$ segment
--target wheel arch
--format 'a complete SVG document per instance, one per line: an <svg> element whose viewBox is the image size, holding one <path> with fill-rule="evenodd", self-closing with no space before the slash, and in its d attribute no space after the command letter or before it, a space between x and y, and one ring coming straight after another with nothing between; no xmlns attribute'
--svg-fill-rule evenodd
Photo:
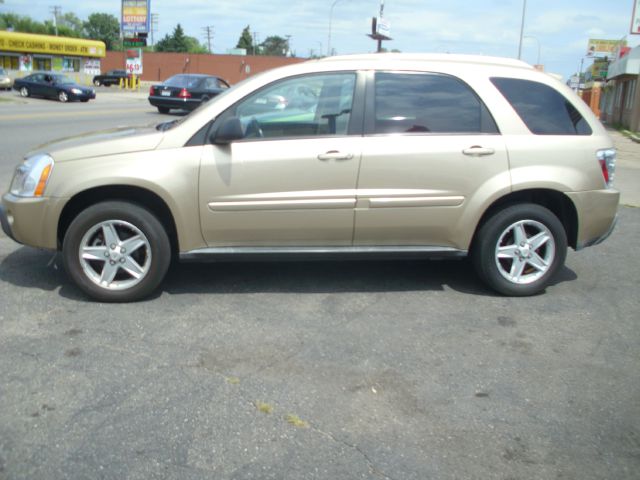
<svg viewBox="0 0 640 480"><path fill-rule="evenodd" d="M528 189L512 192L502 197L492 203L485 211L477 225L473 235L471 249L473 249L476 239L477 233L487 220L497 212L509 206L522 203L530 203L539 205L544 207L551 211L559 220L563 226L567 237L568 245L575 250L577 245L578 225L578 219L576 207L568 196L561 192L549 189Z"/></svg>
<svg viewBox="0 0 640 480"><path fill-rule="evenodd" d="M57 237L58 250L60 249L66 232L74 218L83 210L92 205L106 201L118 200L137 204L145 208L154 214L166 229L171 245L172 254L176 254L179 250L179 243L174 216L166 202L155 193L144 188L126 185L112 185L96 187L77 193L65 205L58 220Z"/></svg>

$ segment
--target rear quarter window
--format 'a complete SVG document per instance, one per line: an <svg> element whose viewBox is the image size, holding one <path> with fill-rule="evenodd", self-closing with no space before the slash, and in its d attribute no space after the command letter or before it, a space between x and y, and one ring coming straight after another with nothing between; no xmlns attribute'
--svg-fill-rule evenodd
<svg viewBox="0 0 640 480"><path fill-rule="evenodd" d="M503 78L494 77L490 79L494 85L511 105L532 133L538 135L591 135L592 131L586 120L582 116L571 102L560 93L551 87L542 83L523 79Z"/></svg>

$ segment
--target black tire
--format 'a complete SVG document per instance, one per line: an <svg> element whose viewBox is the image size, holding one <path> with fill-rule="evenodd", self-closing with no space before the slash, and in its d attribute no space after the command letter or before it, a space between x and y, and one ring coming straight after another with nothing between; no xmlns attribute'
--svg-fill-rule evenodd
<svg viewBox="0 0 640 480"><path fill-rule="evenodd" d="M60 92L59 90L57 97L60 102L65 103L69 102L70 98L69 99L69 94L63 90L61 90Z"/></svg>
<svg viewBox="0 0 640 480"><path fill-rule="evenodd" d="M105 302L127 302L140 300L151 294L160 284L165 276L171 261L171 245L166 231L161 222L147 209L136 204L122 201L107 201L90 206L77 215L65 233L62 252L65 269L71 278L81 290L94 299ZM100 285L100 279L108 276L108 271L115 272L108 281L108 285ZM129 273L127 268L139 270L139 278ZM81 251L92 256L81 258ZM124 246L130 247L131 252L126 252ZM107 230L116 234L109 237ZM102 259L103 255L110 260Z"/></svg>
<svg viewBox="0 0 640 480"><path fill-rule="evenodd" d="M28 88L25 86L24 86L20 88L19 92L22 97L28 97L30 96L30 92Z"/></svg>
<svg viewBox="0 0 640 480"><path fill-rule="evenodd" d="M481 279L497 292L509 296L528 296L537 294L544 290L564 264L567 250L567 239L565 230L559 219L549 210L537 204L516 204L499 211L485 221L476 234L471 254L473 263ZM498 254L498 247L503 251Z"/></svg>
<svg viewBox="0 0 640 480"><path fill-rule="evenodd" d="M162 114L166 114L170 112L170 109L166 107L162 107L158 106L157 108L158 112Z"/></svg>

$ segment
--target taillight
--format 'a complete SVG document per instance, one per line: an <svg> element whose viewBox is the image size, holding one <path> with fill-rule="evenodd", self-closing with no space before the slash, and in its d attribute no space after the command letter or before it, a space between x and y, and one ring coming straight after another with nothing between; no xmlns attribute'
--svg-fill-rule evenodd
<svg viewBox="0 0 640 480"><path fill-rule="evenodd" d="M608 149L601 149L596 152L596 156L600 164L604 180L607 188L611 188L613 186L613 182L615 175L616 151L615 149L610 148Z"/></svg>
<svg viewBox="0 0 640 480"><path fill-rule="evenodd" d="M191 94L186 90L188 89L184 88L179 92L178 97L181 98L190 98L191 96Z"/></svg>
<svg viewBox="0 0 640 480"><path fill-rule="evenodd" d="M155 87L151 86L149 91L149 95L152 96L154 95L154 88Z"/></svg>

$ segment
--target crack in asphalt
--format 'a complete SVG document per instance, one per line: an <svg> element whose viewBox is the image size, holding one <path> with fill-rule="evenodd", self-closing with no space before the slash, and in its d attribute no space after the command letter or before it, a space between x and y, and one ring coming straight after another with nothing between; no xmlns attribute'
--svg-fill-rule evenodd
<svg viewBox="0 0 640 480"><path fill-rule="evenodd" d="M337 438L332 434L314 426L313 424L309 423L309 428L319 434L328 438L334 442L345 446L355 451L363 457L368 465L371 472L376 475L380 477L384 478L388 480L396 480L387 474L375 465L373 461L366 452L362 450L359 446Z"/></svg>

